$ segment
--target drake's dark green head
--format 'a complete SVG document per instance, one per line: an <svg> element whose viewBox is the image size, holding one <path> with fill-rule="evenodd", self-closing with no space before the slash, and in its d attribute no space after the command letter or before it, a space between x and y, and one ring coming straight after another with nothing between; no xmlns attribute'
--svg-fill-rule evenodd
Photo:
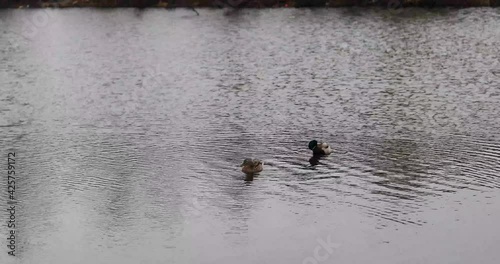
<svg viewBox="0 0 500 264"><path fill-rule="evenodd" d="M315 140L313 140L309 142L308 147L311 151L312 150L317 146L318 142Z"/></svg>

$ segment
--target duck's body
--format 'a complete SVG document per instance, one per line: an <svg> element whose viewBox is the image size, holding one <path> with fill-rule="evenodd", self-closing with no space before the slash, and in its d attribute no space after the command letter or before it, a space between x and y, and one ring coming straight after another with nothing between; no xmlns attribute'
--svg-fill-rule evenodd
<svg viewBox="0 0 500 264"><path fill-rule="evenodd" d="M250 173L257 173L262 171L263 169L263 162L259 160L255 159L245 159L241 165L242 167L242 172L249 174Z"/></svg>
<svg viewBox="0 0 500 264"><path fill-rule="evenodd" d="M326 143L319 143L315 140L313 140L309 142L309 149L311 149L312 150L314 155L330 155L333 151L330 146Z"/></svg>

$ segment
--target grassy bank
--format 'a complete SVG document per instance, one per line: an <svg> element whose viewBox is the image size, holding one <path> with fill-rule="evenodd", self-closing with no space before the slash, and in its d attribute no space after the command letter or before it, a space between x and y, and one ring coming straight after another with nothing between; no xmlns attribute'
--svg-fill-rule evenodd
<svg viewBox="0 0 500 264"><path fill-rule="evenodd" d="M43 7L50 8L85 7L138 7L142 8L149 7L172 8L179 7L237 7L258 8L281 7L338 7L361 6L379 6L392 8L418 6L419 7L442 7L446 6L453 7L477 7L488 6L493 7L500 6L500 0L61 0L57 1L51 0L0 0L0 8L36 8Z"/></svg>

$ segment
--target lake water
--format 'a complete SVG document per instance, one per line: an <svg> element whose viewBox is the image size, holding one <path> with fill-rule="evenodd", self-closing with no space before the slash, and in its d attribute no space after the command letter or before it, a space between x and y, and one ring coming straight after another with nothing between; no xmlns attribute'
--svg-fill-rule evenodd
<svg viewBox="0 0 500 264"><path fill-rule="evenodd" d="M78 9L54 10L0 10L0 144L2 163L1 191L2 217L0 263L68 264L109 263L131 264L336 263L429 263L500 263L500 27L500 9L476 8L459 10L448 9L391 11L375 9L279 9L230 12L201 8L199 17L190 10ZM7 152L15 152L16 191L16 257L8 256ZM335 152L312 167L307 143L312 139L329 142ZM252 181L245 181L239 166L245 157L259 158L265 161L264 171Z"/></svg>

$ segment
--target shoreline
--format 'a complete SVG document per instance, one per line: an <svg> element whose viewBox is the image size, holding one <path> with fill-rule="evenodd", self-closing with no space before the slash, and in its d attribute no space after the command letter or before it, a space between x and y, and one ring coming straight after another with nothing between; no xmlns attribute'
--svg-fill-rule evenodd
<svg viewBox="0 0 500 264"><path fill-rule="evenodd" d="M168 9L179 8L191 8L195 7L206 8L222 8L226 7L233 8L300 8L315 7L319 8L340 7L382 7L387 8L424 7L453 7L457 8L480 7L500 7L500 0L163 0L65 0L57 1L23 0L19 1L13 0L0 0L0 9L48 8L77 8L82 7L105 8L164 8Z"/></svg>

